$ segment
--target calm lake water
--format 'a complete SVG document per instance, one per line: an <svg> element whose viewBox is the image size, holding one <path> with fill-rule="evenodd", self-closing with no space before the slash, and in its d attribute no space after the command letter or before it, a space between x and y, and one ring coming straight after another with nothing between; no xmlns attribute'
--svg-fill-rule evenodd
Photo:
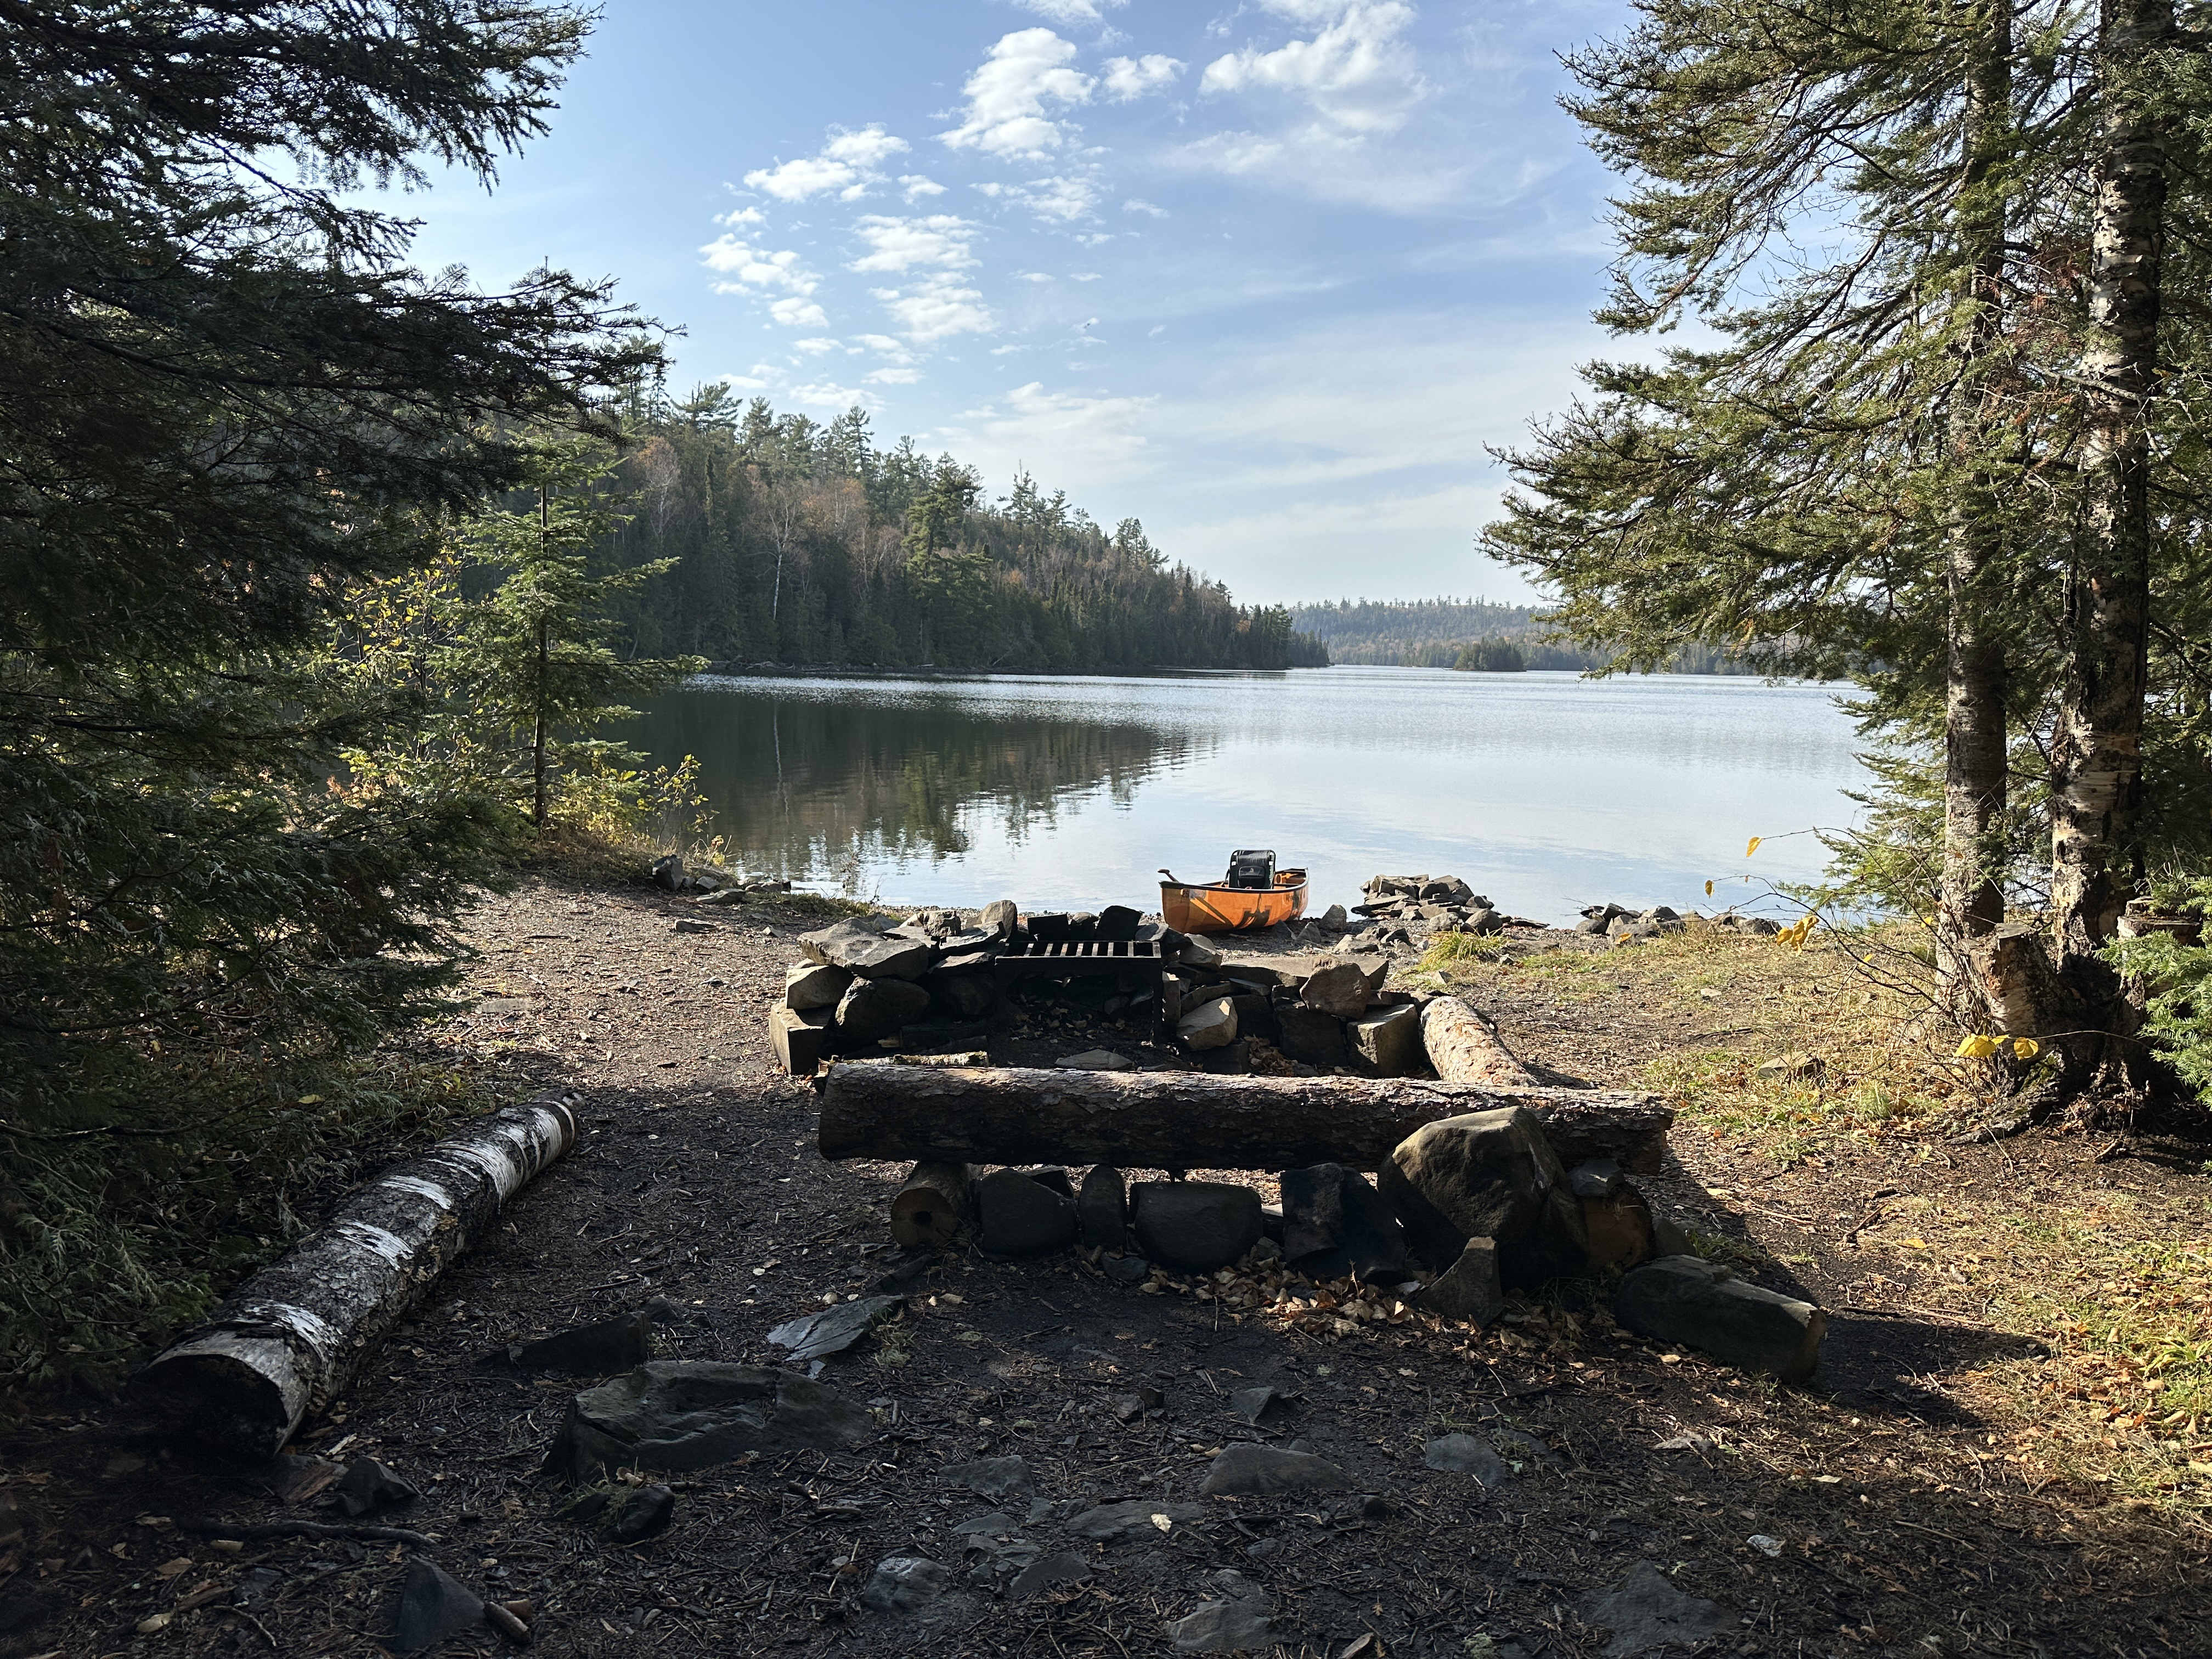
<svg viewBox="0 0 2212 1659"><path fill-rule="evenodd" d="M1591 902L1756 908L1762 881L1817 876L1824 854L1808 830L1850 823L1862 771L1833 689L1705 677L1644 677L1592 683L1566 673L1482 674L1349 667L1285 673L1106 679L1007 677L952 680L703 678L656 702L630 735L659 762L696 755L733 862L848 896L975 905L1009 896L1030 908L1093 908L1110 902L1156 909L1158 866L1187 879L1219 879L1231 848L1264 847L1312 872L1311 910L1358 899L1363 881L1377 872L1458 874L1509 912L1560 922ZM1750 836L1768 839L1747 861Z"/></svg>

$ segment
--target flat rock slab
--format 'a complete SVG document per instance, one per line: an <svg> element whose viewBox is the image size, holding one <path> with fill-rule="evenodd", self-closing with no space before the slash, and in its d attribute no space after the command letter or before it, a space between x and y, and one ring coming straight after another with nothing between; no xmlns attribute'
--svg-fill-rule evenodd
<svg viewBox="0 0 2212 1659"><path fill-rule="evenodd" d="M1688 1647L1719 1634L1730 1626L1729 1616L1716 1603L1686 1595L1649 1562L1638 1562L1618 1586L1587 1601L1582 1613L1586 1624L1607 1628L1612 1635L1602 1652L1609 1659L1628 1659L1674 1644Z"/></svg>
<svg viewBox="0 0 2212 1659"><path fill-rule="evenodd" d="M641 1310L568 1330L509 1349L505 1358L519 1369L532 1371L550 1371L575 1376L603 1376L628 1370L647 1360L651 1355L651 1316Z"/></svg>
<svg viewBox="0 0 2212 1659"><path fill-rule="evenodd" d="M1827 1316L1814 1305L1743 1281L1727 1268L1686 1254L1661 1257L1625 1275L1613 1297L1613 1314L1622 1327L1650 1339L1693 1346L1731 1365L1773 1374L1785 1382L1802 1382L1815 1370Z"/></svg>
<svg viewBox="0 0 2212 1659"><path fill-rule="evenodd" d="M789 1349L792 1361L802 1362L843 1352L905 1304L902 1296L871 1295L785 1322L769 1332L766 1339L770 1344Z"/></svg>
<svg viewBox="0 0 2212 1659"><path fill-rule="evenodd" d="M1114 1051L1102 1048L1060 1058L1054 1063L1058 1069L1091 1071L1129 1071L1137 1069L1135 1061Z"/></svg>
<svg viewBox="0 0 2212 1659"><path fill-rule="evenodd" d="M1076 1515L1065 1523L1066 1529L1077 1536L1098 1541L1136 1541L1164 1536L1176 1527L1202 1520L1206 1513L1200 1505L1146 1500L1128 1500L1097 1507Z"/></svg>
<svg viewBox="0 0 2212 1659"><path fill-rule="evenodd" d="M1014 1578L1008 1590L1012 1600L1022 1601L1059 1584L1079 1582L1091 1577L1091 1569L1081 1556L1065 1552L1039 1558L1023 1569Z"/></svg>
<svg viewBox="0 0 2212 1659"><path fill-rule="evenodd" d="M1205 1654L1272 1651L1277 1644L1271 1617L1265 1604L1235 1601L1203 1602L1187 1617L1169 1622L1165 1628L1176 1652Z"/></svg>
<svg viewBox="0 0 2212 1659"><path fill-rule="evenodd" d="M1242 1444L1226 1448L1215 1458L1200 1488L1201 1496L1270 1495L1285 1492L1348 1490L1352 1483L1340 1467L1318 1455L1269 1446Z"/></svg>
<svg viewBox="0 0 2212 1659"><path fill-rule="evenodd" d="M689 1470L731 1461L748 1452L841 1449L858 1443L876 1431L872 1413L836 1390L787 1371L710 1361L653 1361L628 1374L575 1395L549 1458L549 1468L574 1484L588 1483L615 1469Z"/></svg>
<svg viewBox="0 0 2212 1659"><path fill-rule="evenodd" d="M962 1485L982 1497L999 1498L1015 1492L1030 1490L1033 1474L1024 1458L1017 1455L974 1461L939 1469L938 1478Z"/></svg>
<svg viewBox="0 0 2212 1659"><path fill-rule="evenodd" d="M936 960L937 950L928 939L886 933L886 918L854 918L799 937L798 943L811 960L824 965L842 969L865 978L915 979Z"/></svg>
<svg viewBox="0 0 2212 1659"><path fill-rule="evenodd" d="M1442 1471L1469 1474L1484 1486L1495 1486L1510 1478L1511 1468L1490 1444L1477 1437L1465 1433L1454 1433L1428 1442L1423 1449L1425 1467Z"/></svg>

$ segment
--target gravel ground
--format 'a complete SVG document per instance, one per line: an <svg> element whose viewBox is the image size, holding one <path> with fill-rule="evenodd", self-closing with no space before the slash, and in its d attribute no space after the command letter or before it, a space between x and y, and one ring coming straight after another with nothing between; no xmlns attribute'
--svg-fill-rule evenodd
<svg viewBox="0 0 2212 1659"><path fill-rule="evenodd" d="M1268 1621L1242 1627L1253 1651L1358 1658L1638 1651L1595 1601L1643 1563L1719 1612L1696 1651L1758 1655L2204 1653L2202 1533L2023 1469L1959 1379L2022 1346L1902 1278L1869 1282L1838 1239L1882 1199L1957 1176L1900 1149L1747 1184L1738 1145L1683 1134L1653 1197L1703 1226L1764 1245L1766 1282L1800 1285L1837 1311L1814 1385L1789 1391L1626 1335L1588 1301L1523 1302L1482 1333L1382 1309L1365 1319L1243 1306L1225 1285L1123 1286L1076 1255L1024 1264L947 1257L913 1283L904 1318L825 1366L822 1380L874 1413L875 1437L852 1451L766 1456L675 1476L676 1519L658 1539L618 1547L560 1519L541 1463L577 1383L483 1364L504 1346L664 1299L678 1310L659 1339L667 1355L775 1364L772 1326L875 1283L890 1264L883 1209L903 1169L816 1158L811 1091L775 1073L762 1026L799 933L822 922L799 900L711 910L652 892L537 881L481 912L483 1007L448 1040L493 1060L507 1091L568 1080L586 1091L581 1145L516 1200L496 1238L453 1270L297 1453L383 1459L424 1496L375 1519L431 1534L435 1561L471 1589L529 1603L535 1650L549 1654L1143 1655L1176 1652L1169 1626L1207 1603ZM154 1437L125 1407L61 1405L0 1441L1 1488L26 1534L0 1553L0 1654L375 1654L410 1547L368 1537L258 1539L227 1552L178 1521L332 1520L326 1495L281 1496L301 1468L240 1471ZM1507 1034L1532 1061L1595 1083L1618 1084L1714 1009L1654 1006L1647 987L1565 998L1535 981L1494 988ZM1240 1440L1308 1446L1347 1472L1345 1492L1219 1499L1197 1491L1218 1450ZM995 1059L1031 1061L1105 1043L1141 1056L1143 1035L1060 1011L996 1044ZM860 1596L877 1561L900 1556L949 1567L949 1589L914 1613L870 1611ZM1455 1430L1491 1439L1510 1467L1492 1486L1425 1464L1424 1444ZM1072 1535L1071 1516L1124 1498L1164 1519L1108 1544ZM1027 1486L993 1498L942 1476L947 1466L1019 1455ZM1230 1394L1266 1382L1289 1401L1255 1427L1229 1409ZM1060 1554L1067 1577L1019 1595L1019 1568ZM448 1639L441 1652L493 1654L507 1644L487 1628Z"/></svg>

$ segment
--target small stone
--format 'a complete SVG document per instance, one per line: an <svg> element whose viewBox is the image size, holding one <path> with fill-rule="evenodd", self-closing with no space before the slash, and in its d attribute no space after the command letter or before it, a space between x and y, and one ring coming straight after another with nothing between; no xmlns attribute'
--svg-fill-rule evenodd
<svg viewBox="0 0 2212 1659"><path fill-rule="evenodd" d="M1206 1512L1199 1505L1138 1499L1106 1504L1081 1512L1065 1522L1066 1531L1082 1538L1105 1542L1150 1541L1173 1528L1204 1519ZM1166 1519L1169 1528L1160 1528L1158 1520Z"/></svg>
<svg viewBox="0 0 2212 1659"><path fill-rule="evenodd" d="M1140 913L1127 906L1109 905L1097 914L1092 936L1097 940L1114 941L1129 940L1135 937L1142 919Z"/></svg>
<svg viewBox="0 0 2212 1659"><path fill-rule="evenodd" d="M1292 1060L1322 1067L1340 1065L1347 1059L1344 1024L1334 1016L1295 1002L1277 1012L1278 1042L1283 1054Z"/></svg>
<svg viewBox="0 0 2212 1659"><path fill-rule="evenodd" d="M1178 954L1177 960L1180 966L1193 969L1218 969L1224 959L1222 954L1200 939L1190 939L1185 940Z"/></svg>
<svg viewBox="0 0 2212 1659"><path fill-rule="evenodd" d="M799 1012L836 1006L851 984L854 976L848 969L812 962L788 966L786 970L784 1006Z"/></svg>
<svg viewBox="0 0 2212 1659"><path fill-rule="evenodd" d="M1149 1260L1188 1272L1212 1272L1238 1261L1261 1236L1259 1195L1253 1189L1229 1182L1137 1182L1131 1190L1132 1225L1136 1243Z"/></svg>
<svg viewBox="0 0 2212 1659"><path fill-rule="evenodd" d="M1027 1492L1032 1485L1032 1473L1024 1458L1017 1455L978 1460L939 1469L939 1479L959 1484L982 1497L994 1499L1018 1491Z"/></svg>
<svg viewBox="0 0 2212 1659"><path fill-rule="evenodd" d="M358 1516L380 1509L412 1501L421 1497L420 1490L378 1460L361 1457L351 1462L332 1491L338 1506L348 1516Z"/></svg>
<svg viewBox="0 0 2212 1659"><path fill-rule="evenodd" d="M574 1395L547 1466L572 1484L586 1484L617 1468L684 1471L733 1461L749 1452L843 1449L877 1432L871 1413L836 1390L787 1371L704 1360L659 1360Z"/></svg>
<svg viewBox="0 0 2212 1659"><path fill-rule="evenodd" d="M1407 1298L1411 1305L1436 1316L1464 1320L1479 1327L1486 1326L1504 1312L1504 1302L1494 1242L1480 1237L1468 1240L1458 1259L1441 1275Z"/></svg>
<svg viewBox="0 0 2212 1659"><path fill-rule="evenodd" d="M1826 1077L1826 1065L1824 1060L1809 1053L1800 1051L1777 1056L1762 1062L1753 1073L1759 1079L1770 1082L1786 1081L1819 1082Z"/></svg>
<svg viewBox="0 0 2212 1659"><path fill-rule="evenodd" d="M410 1558L401 1586L393 1630L385 1643L395 1654L408 1655L421 1651L464 1631L480 1626L485 1618L483 1600L422 1556Z"/></svg>
<svg viewBox="0 0 2212 1659"><path fill-rule="evenodd" d="M1019 922L1018 907L1012 901L1002 899L988 903L981 913L981 926L983 930L994 934L1002 940L1011 939Z"/></svg>
<svg viewBox="0 0 2212 1659"><path fill-rule="evenodd" d="M1343 905L1332 903L1318 919L1320 927L1333 932L1341 932L1346 929L1349 924L1348 914Z"/></svg>
<svg viewBox="0 0 2212 1659"><path fill-rule="evenodd" d="M1778 1559L1783 1552L1784 1546L1778 1539L1765 1534L1752 1534L1745 1541L1762 1554L1771 1559Z"/></svg>
<svg viewBox="0 0 2212 1659"><path fill-rule="evenodd" d="M1038 1559L1019 1571L1008 1589L1011 1599L1019 1601L1058 1584L1079 1582L1091 1577L1091 1570L1081 1557L1066 1552Z"/></svg>
<svg viewBox="0 0 2212 1659"><path fill-rule="evenodd" d="M702 934L714 931L713 925L706 921L688 918L677 918L672 926L672 933L677 935Z"/></svg>
<svg viewBox="0 0 2212 1659"><path fill-rule="evenodd" d="M648 872L653 884L665 891L673 893L682 890L686 878L684 863L680 857L671 854L656 860Z"/></svg>
<svg viewBox="0 0 2212 1659"><path fill-rule="evenodd" d="M1123 1284L1139 1284L1150 1277L1151 1265L1142 1255L1109 1255L1102 1261L1102 1270L1109 1278Z"/></svg>
<svg viewBox="0 0 2212 1659"><path fill-rule="evenodd" d="M1126 1182L1121 1171L1109 1164L1095 1165L1085 1176L1078 1199L1078 1237L1083 1247L1120 1253L1127 1246L1127 1232Z"/></svg>
<svg viewBox="0 0 2212 1659"><path fill-rule="evenodd" d="M1637 1562L1613 1589L1589 1600L1582 1612L1585 1624L1608 1629L1612 1635L1602 1651L1607 1659L1627 1659L1677 1644L1687 1648L1723 1632L1731 1620L1717 1604L1684 1594L1650 1562Z"/></svg>
<svg viewBox="0 0 2212 1659"><path fill-rule="evenodd" d="M1280 1409L1288 1403L1290 1398L1268 1384L1235 1390L1229 1396L1229 1409L1249 1424L1257 1427L1272 1413L1279 1413Z"/></svg>
<svg viewBox="0 0 2212 1659"><path fill-rule="evenodd" d="M1176 1039L1187 1048L1195 1052L1220 1048L1235 1041L1238 1034L1237 1016L1233 1000L1225 995L1206 1000L1186 1011L1177 1023Z"/></svg>
<svg viewBox="0 0 2212 1659"><path fill-rule="evenodd" d="M1297 1492L1348 1490L1352 1482L1339 1466L1318 1455L1270 1446L1243 1443L1228 1447L1216 1456L1200 1488L1201 1496L1267 1495Z"/></svg>
<svg viewBox="0 0 2212 1659"><path fill-rule="evenodd" d="M1473 1475L1485 1487L1497 1486L1510 1477L1511 1468L1492 1447L1474 1436L1464 1433L1454 1433L1428 1442L1424 1449L1424 1463L1431 1469Z"/></svg>
<svg viewBox="0 0 2212 1659"><path fill-rule="evenodd" d="M1101 1048L1058 1059L1054 1065L1060 1069L1104 1072L1119 1072L1136 1069L1136 1062L1114 1051Z"/></svg>
<svg viewBox="0 0 2212 1659"><path fill-rule="evenodd" d="M943 1595L951 1584L951 1568L923 1558L890 1557L879 1561L860 1595L862 1607L878 1613L906 1614L920 1612Z"/></svg>
<svg viewBox="0 0 2212 1659"><path fill-rule="evenodd" d="M981 1222L979 1247L988 1253L1006 1256L1033 1256L1063 1249L1075 1243L1079 1212L1075 1203L1049 1186L1016 1170L1000 1170L985 1176L974 1187Z"/></svg>
<svg viewBox="0 0 2212 1659"><path fill-rule="evenodd" d="M655 1537L669 1528L677 1505L673 1492L665 1486L652 1485L627 1490L613 1502L599 1529L601 1537L617 1545L633 1545Z"/></svg>
<svg viewBox="0 0 2212 1659"><path fill-rule="evenodd" d="M1773 1374L1785 1382L1802 1382L1815 1370L1827 1316L1814 1305L1742 1281L1728 1269L1692 1255L1660 1257L1625 1276L1613 1298L1613 1316L1623 1327L1653 1340L1696 1347L1733 1366Z"/></svg>
<svg viewBox="0 0 2212 1659"><path fill-rule="evenodd" d="M1315 1279L1334 1279L1352 1273L1364 1282L1397 1285L1408 1277L1404 1231L1389 1207L1360 1173L1332 1163L1284 1172L1281 1180L1285 1219L1284 1255Z"/></svg>

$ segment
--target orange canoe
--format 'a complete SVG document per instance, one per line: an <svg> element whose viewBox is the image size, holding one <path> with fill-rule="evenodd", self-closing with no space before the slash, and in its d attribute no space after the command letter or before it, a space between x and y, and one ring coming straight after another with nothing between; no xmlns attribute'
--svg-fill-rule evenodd
<svg viewBox="0 0 2212 1659"><path fill-rule="evenodd" d="M1179 933L1193 934L1255 930L1297 920L1304 913L1307 894L1306 872L1302 869L1278 870L1273 889L1241 888L1218 884L1195 884L1165 882L1161 883L1161 913L1167 926Z"/></svg>

